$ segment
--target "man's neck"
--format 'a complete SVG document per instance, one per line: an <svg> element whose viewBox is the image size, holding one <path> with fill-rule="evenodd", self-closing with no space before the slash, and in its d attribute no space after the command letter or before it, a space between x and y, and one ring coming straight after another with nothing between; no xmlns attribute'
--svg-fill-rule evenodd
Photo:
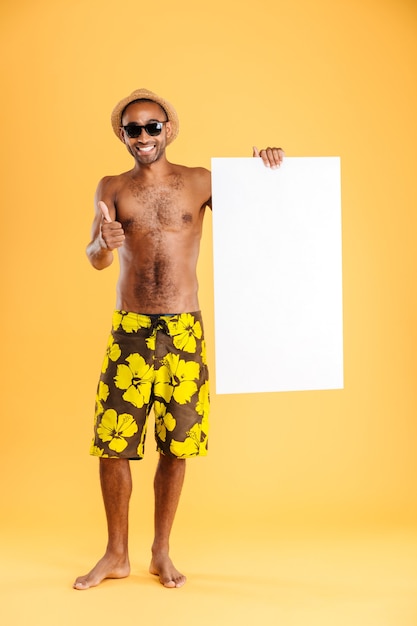
<svg viewBox="0 0 417 626"><path fill-rule="evenodd" d="M134 167L131 172L134 178L146 180L158 179L168 175L172 172L174 166L164 156L159 159L158 160L148 164L140 163L137 160Z"/></svg>

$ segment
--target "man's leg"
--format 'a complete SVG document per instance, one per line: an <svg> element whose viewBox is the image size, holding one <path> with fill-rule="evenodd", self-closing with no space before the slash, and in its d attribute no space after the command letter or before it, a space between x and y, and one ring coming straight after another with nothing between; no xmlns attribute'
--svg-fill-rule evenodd
<svg viewBox="0 0 417 626"><path fill-rule="evenodd" d="M172 458L161 454L156 472L154 484L155 498L155 536L152 548L152 559L149 572L159 576L161 583L167 587L181 587L186 581L186 577L175 568L169 556L169 539L183 485L185 473L185 459Z"/></svg>
<svg viewBox="0 0 417 626"><path fill-rule="evenodd" d="M128 552L128 520L129 502L132 489L132 482L129 461L125 459L106 459L100 458L100 478L104 504L106 513L108 530L108 545L104 556L88 574L77 578L73 588L83 590L98 585L104 578L122 578L128 576L130 572Z"/></svg>

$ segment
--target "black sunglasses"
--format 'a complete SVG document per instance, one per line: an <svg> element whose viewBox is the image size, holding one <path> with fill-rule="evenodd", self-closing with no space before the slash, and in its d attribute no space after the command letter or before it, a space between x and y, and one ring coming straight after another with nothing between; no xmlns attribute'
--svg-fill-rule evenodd
<svg viewBox="0 0 417 626"><path fill-rule="evenodd" d="M161 122L151 122L145 125L129 124L122 127L125 131L129 138L138 138L141 134L143 128L149 136L156 136L160 134L162 130L164 124L170 120L168 120Z"/></svg>

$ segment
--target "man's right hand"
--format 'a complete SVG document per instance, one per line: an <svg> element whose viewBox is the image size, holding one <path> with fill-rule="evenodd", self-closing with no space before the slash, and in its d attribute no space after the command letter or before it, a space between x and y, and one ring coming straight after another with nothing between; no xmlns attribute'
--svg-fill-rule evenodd
<svg viewBox="0 0 417 626"><path fill-rule="evenodd" d="M125 238L124 232L120 222L113 221L110 216L108 207L103 201L99 201L98 204L102 214L102 219L100 231L101 236L106 248L111 251L124 245Z"/></svg>

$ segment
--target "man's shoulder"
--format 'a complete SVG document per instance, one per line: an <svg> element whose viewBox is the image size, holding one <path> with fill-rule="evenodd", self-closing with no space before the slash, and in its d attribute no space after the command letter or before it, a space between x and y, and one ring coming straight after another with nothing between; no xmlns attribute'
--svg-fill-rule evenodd
<svg viewBox="0 0 417 626"><path fill-rule="evenodd" d="M210 171L203 167L192 167L180 165L176 165L177 171L180 174L185 178L191 180L199 182L200 181L205 181L205 180L209 181L211 177Z"/></svg>
<svg viewBox="0 0 417 626"><path fill-rule="evenodd" d="M112 189L116 189L124 185L127 179L129 172L124 172L119 174L113 175L109 175L105 176L100 180L99 185L100 188L109 190Z"/></svg>
<svg viewBox="0 0 417 626"><path fill-rule="evenodd" d="M128 172L125 172L113 175L108 175L104 176L101 180L102 183L107 184L116 184L119 182L123 182L123 180L125 180L127 176L131 174L131 171L126 171Z"/></svg>
<svg viewBox="0 0 417 626"><path fill-rule="evenodd" d="M174 163L169 164L174 168L178 170L178 171L187 172L191 174L195 174L204 172L209 174L210 172L206 168L202 167L197 167L182 165Z"/></svg>

